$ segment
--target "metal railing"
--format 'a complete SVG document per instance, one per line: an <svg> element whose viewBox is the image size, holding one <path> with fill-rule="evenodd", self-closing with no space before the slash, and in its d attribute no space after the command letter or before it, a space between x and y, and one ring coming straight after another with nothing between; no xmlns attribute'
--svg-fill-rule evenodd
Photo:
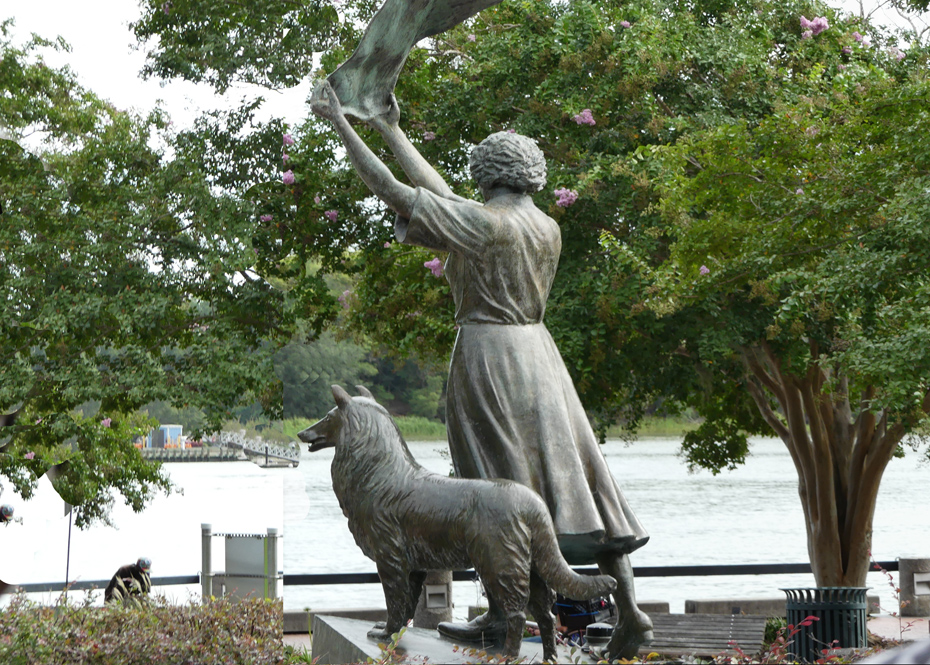
<svg viewBox="0 0 930 665"><path fill-rule="evenodd" d="M17 588L28 593L49 592L61 592L67 585L68 590L82 590L103 589L108 585L110 580L79 580L66 584L61 582L51 583L33 583L13 585ZM151 578L152 586L168 586L200 583L200 574L193 575L156 577Z"/></svg>
<svg viewBox="0 0 930 665"><path fill-rule="evenodd" d="M633 568L634 578L749 575L796 574L812 573L810 563L792 564L732 564L677 566L646 566ZM284 586L306 586L352 584L380 583L380 578L376 572L356 573L285 574L281 571ZM68 585L64 583L40 583L15 585L27 593L39 592L62 591L67 585L69 590L104 589L110 580L100 580L82 581L78 580ZM201 575L152 577L152 587L201 583ZM478 578L474 570L453 571L453 581L473 581ZM875 563L886 571L895 572L899 570L898 561L881 561ZM573 568L578 573L588 575L600 574L596 567ZM869 572L881 572L871 566Z"/></svg>
<svg viewBox="0 0 930 665"><path fill-rule="evenodd" d="M646 566L633 568L634 578L746 575L797 574L813 573L810 563L797 564L733 564L678 566ZM380 583L380 578L376 572L366 573L301 574L284 574L283 580L284 586L301 586L376 583ZM453 581L473 581L477 579L475 570L453 571ZM875 563L883 569L890 572L898 571L898 561L882 561ZM597 575L601 572L595 567L572 568L578 573L586 575ZM871 568L869 572L880 572Z"/></svg>

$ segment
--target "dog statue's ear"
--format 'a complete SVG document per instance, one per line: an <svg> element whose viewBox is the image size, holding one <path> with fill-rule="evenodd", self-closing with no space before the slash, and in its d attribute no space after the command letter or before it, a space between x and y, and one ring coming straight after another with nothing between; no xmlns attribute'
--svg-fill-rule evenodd
<svg viewBox="0 0 930 665"><path fill-rule="evenodd" d="M341 409L346 408L351 402L351 397L340 385L332 385L332 392L337 405Z"/></svg>
<svg viewBox="0 0 930 665"><path fill-rule="evenodd" d="M361 396L370 399L374 399L374 397L368 389L361 385L356 385L356 388Z"/></svg>

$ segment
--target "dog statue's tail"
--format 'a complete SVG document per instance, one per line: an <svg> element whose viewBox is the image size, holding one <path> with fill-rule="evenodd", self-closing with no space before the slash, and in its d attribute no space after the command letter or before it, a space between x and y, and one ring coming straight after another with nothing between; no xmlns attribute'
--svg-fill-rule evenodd
<svg viewBox="0 0 930 665"><path fill-rule="evenodd" d="M617 581L609 575L581 575L573 571L562 555L558 545L553 525L547 511L540 518L534 533L532 545L532 557L535 568L548 585L563 596L576 600L585 600L607 595L616 589Z"/></svg>

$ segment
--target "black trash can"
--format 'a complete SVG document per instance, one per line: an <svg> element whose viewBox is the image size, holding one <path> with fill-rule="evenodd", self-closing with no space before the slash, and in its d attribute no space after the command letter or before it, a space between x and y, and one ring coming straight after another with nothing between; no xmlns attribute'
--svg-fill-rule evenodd
<svg viewBox="0 0 930 665"><path fill-rule="evenodd" d="M819 587L782 589L787 595L786 612L787 623L799 629L788 648L789 654L803 662L812 663L823 657L822 650L829 647L846 648L861 648L867 645L867 587ZM808 617L815 617L810 626L799 625Z"/></svg>

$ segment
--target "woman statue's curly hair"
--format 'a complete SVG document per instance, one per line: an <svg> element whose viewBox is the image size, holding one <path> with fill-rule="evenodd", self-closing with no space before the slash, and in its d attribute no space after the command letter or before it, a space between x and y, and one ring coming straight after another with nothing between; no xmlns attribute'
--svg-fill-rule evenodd
<svg viewBox="0 0 930 665"><path fill-rule="evenodd" d="M470 155L470 168L473 179L480 187L489 189L498 186L506 186L521 192L534 193L541 190L546 184L546 165L543 153L532 139L515 133L505 132L498 132L489 136L473 149Z"/></svg>

